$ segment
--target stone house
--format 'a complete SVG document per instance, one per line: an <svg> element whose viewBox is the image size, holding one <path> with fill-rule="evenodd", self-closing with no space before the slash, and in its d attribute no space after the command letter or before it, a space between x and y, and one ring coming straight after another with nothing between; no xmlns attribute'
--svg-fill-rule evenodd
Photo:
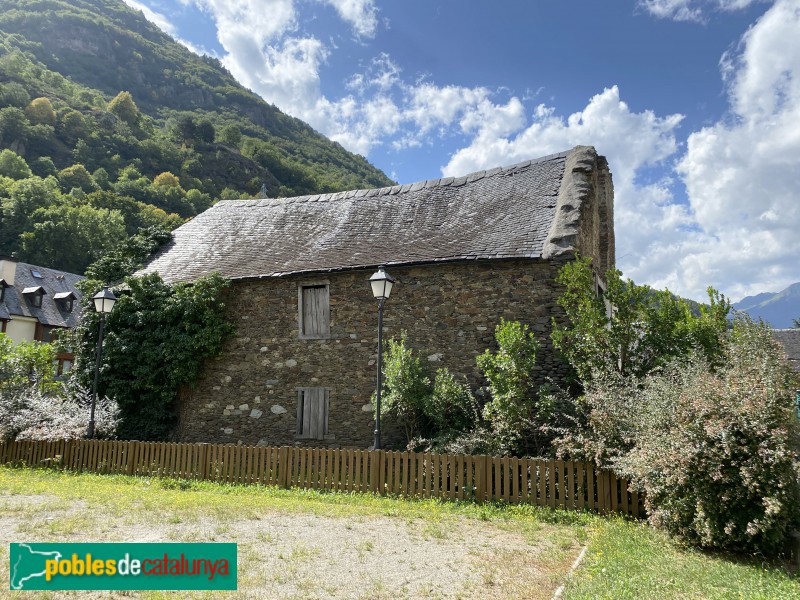
<svg viewBox="0 0 800 600"><path fill-rule="evenodd" d="M74 327L79 323L81 311L81 294L75 285L84 278L79 275L17 261L10 258L2 258L0 262L0 332L4 333L15 343L26 341L53 342L61 330ZM74 356L70 351L57 354L56 372L59 376L71 370Z"/></svg>
<svg viewBox="0 0 800 600"><path fill-rule="evenodd" d="M290 198L237 201L223 201L176 230L173 239L142 272L159 272L167 282L187 281L216 271L233 282L225 304L238 329L221 356L208 362L197 386L181 395L177 440L192 441L366 448L373 442L374 416L370 398L376 385L377 305L367 280L380 264L398 280L384 309L384 338L407 331L409 344L432 368L446 367L477 385L481 381L475 357L494 344L494 329L502 317L531 325L542 345L537 366L541 378L564 376L566 367L553 352L549 337L552 318L563 318L555 302L561 290L554 280L560 267L577 253L592 257L597 274L614 267L613 188L607 161L591 147L579 148L504 168L386 188ZM310 429L301 412L313 406L315 425ZM391 444L391 430L384 429L384 440Z"/></svg>

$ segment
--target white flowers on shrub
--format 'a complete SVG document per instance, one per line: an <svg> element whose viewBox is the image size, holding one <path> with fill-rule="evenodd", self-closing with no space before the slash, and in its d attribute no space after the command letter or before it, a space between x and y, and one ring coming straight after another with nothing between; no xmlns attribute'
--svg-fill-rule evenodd
<svg viewBox="0 0 800 600"><path fill-rule="evenodd" d="M40 391L39 386L17 387L0 391L0 439L9 440L48 440L77 439L85 436L90 416L91 392L73 382L67 382L60 389L46 393ZM102 438L113 437L119 420L119 409L115 401L105 397L97 399L95 413L95 437Z"/></svg>

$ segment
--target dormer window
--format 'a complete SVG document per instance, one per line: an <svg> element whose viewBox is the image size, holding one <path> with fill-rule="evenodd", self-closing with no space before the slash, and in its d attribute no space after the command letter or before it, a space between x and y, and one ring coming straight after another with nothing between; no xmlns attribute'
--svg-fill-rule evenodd
<svg viewBox="0 0 800 600"><path fill-rule="evenodd" d="M32 307L41 308L42 304L42 299L45 293L44 289L40 285L35 287L30 287L23 289L22 295L27 298L30 303Z"/></svg>
<svg viewBox="0 0 800 600"><path fill-rule="evenodd" d="M5 279L1 278L0 279L0 302L3 302L6 288L11 287L6 281Z"/></svg>
<svg viewBox="0 0 800 600"><path fill-rule="evenodd" d="M54 299L57 303L61 310L65 312L72 312L74 306L74 302L76 298L75 294L70 291L66 292L59 292L54 295Z"/></svg>

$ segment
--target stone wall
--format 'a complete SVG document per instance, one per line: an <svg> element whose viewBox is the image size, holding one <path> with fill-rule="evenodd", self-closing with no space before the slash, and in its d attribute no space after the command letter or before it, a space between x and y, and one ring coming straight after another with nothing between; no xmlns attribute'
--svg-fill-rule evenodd
<svg viewBox="0 0 800 600"><path fill-rule="evenodd" d="M183 441L281 445L300 445L366 448L372 444L374 420L370 399L375 387L377 338L377 306L367 281L373 270L326 274L320 277L292 276L234 283L227 299L227 309L238 327L234 338L228 342L222 356L209 362L197 387L182 394L177 438ZM568 368L555 357L549 337L552 317L563 318L555 300L560 292L553 280L566 257L550 261L526 260L452 263L428 266L389 268L398 281L384 310L384 336L395 337L407 329L409 344L432 370L445 366L475 386L483 383L474 358L488 347L495 347L494 329L502 317L530 324L542 346L536 367L542 382L546 376L563 377ZM328 282L330 294L330 337L326 339L300 339L298 328L298 286L306 282ZM329 389L329 439L324 441L295 440L298 387L323 387ZM401 441L399 432L386 423L384 445Z"/></svg>
<svg viewBox="0 0 800 600"><path fill-rule="evenodd" d="M783 345L789 360L795 371L800 372L800 329L796 328L794 329L781 329L773 330L773 336Z"/></svg>

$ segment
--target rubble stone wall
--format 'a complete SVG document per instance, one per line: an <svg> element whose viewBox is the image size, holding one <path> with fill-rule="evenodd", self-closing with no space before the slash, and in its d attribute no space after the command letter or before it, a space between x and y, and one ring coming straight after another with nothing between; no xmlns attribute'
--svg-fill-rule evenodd
<svg viewBox="0 0 800 600"><path fill-rule="evenodd" d="M305 275L234 282L225 303L238 331L227 344L221 356L208 362L203 376L194 388L181 393L180 418L175 437L181 441L200 442L369 448L373 441L374 419L371 397L375 388L377 340L377 304L367 283L373 269L311 276ZM446 263L435 265L387 268L398 280L384 310L384 338L397 337L406 329L409 343L433 372L445 366L477 387L483 383L475 359L488 348L495 348L494 331L501 318L530 324L541 345L536 367L542 383L547 376L559 379L567 375L567 368L554 353L550 339L551 318L564 319L556 300L562 289L554 282L559 268L568 257L548 261L524 260ZM325 339L302 339L298 329L298 286L307 283L328 283L330 298L330 336ZM329 389L329 440L296 440L297 387L321 387ZM384 446L403 443L401 432L386 422L384 432Z"/></svg>

